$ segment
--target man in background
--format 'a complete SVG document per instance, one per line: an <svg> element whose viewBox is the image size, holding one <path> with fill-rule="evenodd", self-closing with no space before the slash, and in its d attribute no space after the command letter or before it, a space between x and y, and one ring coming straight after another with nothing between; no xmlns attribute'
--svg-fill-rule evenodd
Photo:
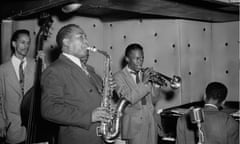
<svg viewBox="0 0 240 144"><path fill-rule="evenodd" d="M206 88L205 94L205 105L203 109L204 119L201 125L203 133L204 139L204 144L239 144L239 123L234 120L230 115L219 110L225 100L227 96L228 91L226 86L223 84L219 82L210 82ZM196 144L200 140L197 136L197 129L196 125L192 124L190 118L189 114L184 115L178 119L177 126L177 135L176 144Z"/></svg>
<svg viewBox="0 0 240 144"><path fill-rule="evenodd" d="M0 66L0 105L1 103L0 111L1 109L0 118L0 133L3 138L6 134L6 142L11 144L22 143L24 142L26 135L26 127L22 126L22 122L20 114L20 106L24 95L33 85L35 69L35 59L27 57L28 52L30 48L31 39L30 38L30 32L24 29L20 29L13 33L11 41L11 45L12 55L10 60Z"/></svg>

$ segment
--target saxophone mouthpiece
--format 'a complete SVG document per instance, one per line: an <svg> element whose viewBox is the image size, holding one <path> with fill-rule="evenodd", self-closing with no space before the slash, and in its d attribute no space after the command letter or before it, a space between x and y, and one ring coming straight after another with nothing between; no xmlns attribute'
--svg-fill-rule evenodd
<svg viewBox="0 0 240 144"><path fill-rule="evenodd" d="M86 49L93 52L97 52L99 50L93 47L87 47Z"/></svg>

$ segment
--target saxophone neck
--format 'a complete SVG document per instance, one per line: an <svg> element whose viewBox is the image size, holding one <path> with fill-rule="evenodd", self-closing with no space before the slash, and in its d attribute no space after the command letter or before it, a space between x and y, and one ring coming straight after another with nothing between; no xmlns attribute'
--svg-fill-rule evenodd
<svg viewBox="0 0 240 144"><path fill-rule="evenodd" d="M87 50L94 52L97 52L105 56L105 57L110 59L110 55L105 51L97 49L98 48L91 47L87 47Z"/></svg>

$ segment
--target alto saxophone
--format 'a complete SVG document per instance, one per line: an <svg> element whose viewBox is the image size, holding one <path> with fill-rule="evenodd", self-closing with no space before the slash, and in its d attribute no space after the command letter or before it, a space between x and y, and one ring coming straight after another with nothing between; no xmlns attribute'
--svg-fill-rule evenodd
<svg viewBox="0 0 240 144"><path fill-rule="evenodd" d="M114 110L111 114L113 119L112 119L107 122L101 122L99 127L97 127L96 131L98 136L101 136L105 142L110 143L114 142L115 139L119 136L120 132L121 120L123 113L124 110L129 103L125 98L121 98L118 102L115 109ZM93 52L97 52L105 56L106 58L104 66L104 70L103 89L102 96L101 107L105 107L110 112L113 106L112 98L113 96L113 89L109 87L109 77L112 76L111 67L111 59L110 55L106 52L95 48L89 47L87 49Z"/></svg>

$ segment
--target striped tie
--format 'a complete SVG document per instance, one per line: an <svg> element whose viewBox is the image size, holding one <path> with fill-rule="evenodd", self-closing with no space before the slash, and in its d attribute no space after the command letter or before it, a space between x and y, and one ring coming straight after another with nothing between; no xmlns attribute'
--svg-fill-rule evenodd
<svg viewBox="0 0 240 144"><path fill-rule="evenodd" d="M21 61L21 62L19 66L19 80L22 93L23 96L24 94L24 72L23 67L24 61Z"/></svg>

